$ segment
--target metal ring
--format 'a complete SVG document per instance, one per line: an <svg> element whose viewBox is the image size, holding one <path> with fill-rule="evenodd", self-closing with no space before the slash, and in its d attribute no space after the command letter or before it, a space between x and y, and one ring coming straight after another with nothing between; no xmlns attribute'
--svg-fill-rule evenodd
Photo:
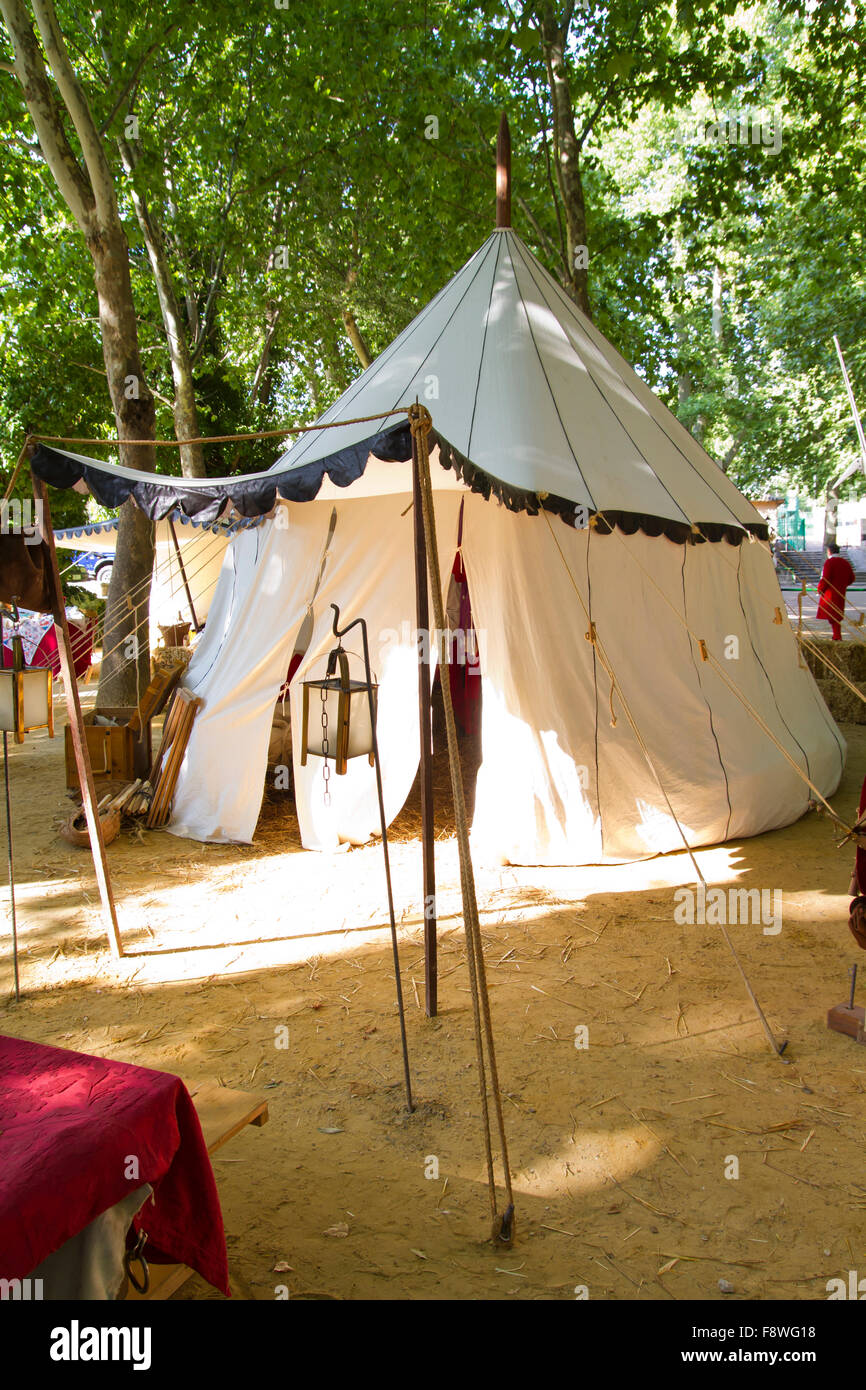
<svg viewBox="0 0 866 1390"><path fill-rule="evenodd" d="M123 1262L125 1271L134 1289L141 1295L146 1295L150 1288L150 1278L149 1269L143 1253L148 1237L146 1231L140 1230L135 1245L125 1251ZM139 1263L143 1271L143 1282L139 1283L132 1269L132 1264L135 1260Z"/></svg>

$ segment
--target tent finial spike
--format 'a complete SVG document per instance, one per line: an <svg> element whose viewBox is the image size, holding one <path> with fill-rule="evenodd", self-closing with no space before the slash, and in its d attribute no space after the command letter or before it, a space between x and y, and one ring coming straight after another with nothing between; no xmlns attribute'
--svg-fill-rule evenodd
<svg viewBox="0 0 866 1390"><path fill-rule="evenodd" d="M496 228L511 228L511 139L507 115L503 112L499 126L497 138L496 208Z"/></svg>

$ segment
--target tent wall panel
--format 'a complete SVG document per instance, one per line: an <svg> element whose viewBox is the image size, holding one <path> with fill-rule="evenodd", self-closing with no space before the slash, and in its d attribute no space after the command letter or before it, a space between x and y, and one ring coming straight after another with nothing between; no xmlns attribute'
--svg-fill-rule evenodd
<svg viewBox="0 0 866 1390"><path fill-rule="evenodd" d="M400 812L415 778L419 759L418 681L415 600L413 522L410 495L397 495L337 503L338 520L325 574L315 602L316 620L311 642L291 687L291 701L296 803L302 840L306 848L334 849L341 843L363 843L380 830L374 773L365 757L351 761L345 775L329 777L330 805L325 805L322 760L312 757L304 768L300 764L302 721L302 680L324 675L326 653L334 646L331 603L339 605L341 627L359 616L367 620L371 663L378 682L378 737L386 815L389 822ZM436 498L437 531L443 580L449 577L455 549L459 495L447 493ZM361 636L357 629L346 640L346 650L356 652L359 659L351 663L352 676L363 674ZM295 507L292 515L301 526L304 507Z"/></svg>
<svg viewBox="0 0 866 1390"><path fill-rule="evenodd" d="M330 777L330 804L325 805L322 760L312 757L304 768L300 762L302 680L324 674L325 657L333 645L331 602L340 606L342 626L359 616L367 620L372 665L379 682L379 743L387 820L398 814L414 781L419 755L412 495L391 494L385 497L289 505L282 510L287 526L269 521L255 531L241 534L229 549L211 609L210 620L184 683L206 702L197 719L178 784L171 832L208 841L251 841L261 806L274 704L286 673L296 637L312 603L314 621L310 644L292 682L291 699L295 800L303 843L307 848L334 849L341 843L364 843L379 827L374 773L365 758L350 762L346 775ZM459 496L446 492L436 502L441 568L448 577L455 548ZM362 653L357 629L347 641L347 650ZM353 676L362 674L362 662L352 662ZM336 523L329 541L330 516L336 511Z"/></svg>
<svg viewBox="0 0 866 1390"><path fill-rule="evenodd" d="M294 638L304 618L306 604L313 590L329 528L331 506L314 502L305 508L303 524L281 528L272 521L238 535L228 548L204 635L188 668L185 684L204 700L187 749L175 795L171 833L205 841L251 841L261 806L274 701L287 671Z"/></svg>
<svg viewBox="0 0 866 1390"><path fill-rule="evenodd" d="M787 625L773 622L780 597L768 550L762 543L677 546L663 537L599 535L507 511L473 497L467 500L464 555L476 621L482 630L483 751L476 801L474 845L483 857L518 863L585 863L628 859L682 847L682 838L624 713L618 691L622 692L674 811L691 845L706 844L787 824L805 811L810 791L749 711L751 705L786 751L827 796L836 788L842 768L841 742L808 671L799 668L795 641ZM589 611L616 678L615 727L611 727L609 677L584 635L588 625L575 585ZM720 661L732 636L740 651L724 668L746 705L700 654L699 637Z"/></svg>

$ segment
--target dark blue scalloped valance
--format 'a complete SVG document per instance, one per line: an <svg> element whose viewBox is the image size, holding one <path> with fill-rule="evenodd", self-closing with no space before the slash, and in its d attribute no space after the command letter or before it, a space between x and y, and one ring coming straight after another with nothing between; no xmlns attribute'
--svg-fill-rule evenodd
<svg viewBox="0 0 866 1390"><path fill-rule="evenodd" d="M405 420L368 439L347 447L323 460L290 469L228 478L195 485L185 478L167 477L156 482L150 473L137 479L133 471L83 460L40 442L30 457L31 471L44 482L56 488L70 488L83 481L98 503L114 510L133 497L141 510L153 520L165 519L176 508L200 524L211 524L231 505L243 517L257 517L271 512L278 498L300 502L315 499L326 477L339 488L347 488L363 475L370 455L385 462L407 462L412 455L410 426Z"/></svg>
<svg viewBox="0 0 866 1390"><path fill-rule="evenodd" d="M363 475L370 456L385 462L408 462L412 456L411 430L407 420L307 465L211 481L169 477L157 479L151 474L137 476L134 471L80 458L40 443L29 460L34 473L47 484L66 489L83 480L94 497L105 507L117 508L131 496L150 518L160 521L176 509L200 525L211 525L230 506L245 518L259 517L272 511L278 497L297 502L314 500L326 477L339 488L347 488ZM606 510L593 512L591 524L598 534L608 534L615 525L627 535L639 530L650 536L664 536L678 544L726 541L738 546L749 532L765 540L769 532L766 524L687 523L626 510ZM538 494L509 485L474 465L433 430L428 443L438 446L439 465L454 472L471 491L496 499L510 510L537 515L541 509L558 514L567 524L575 525L576 504L566 498Z"/></svg>

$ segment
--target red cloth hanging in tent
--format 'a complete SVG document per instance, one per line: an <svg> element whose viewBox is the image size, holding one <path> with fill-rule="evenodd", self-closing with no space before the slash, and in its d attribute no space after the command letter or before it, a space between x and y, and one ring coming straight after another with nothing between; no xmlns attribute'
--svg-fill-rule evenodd
<svg viewBox="0 0 866 1390"><path fill-rule="evenodd" d="M458 548L453 565L447 605L448 617L452 632L449 674L452 703L459 731L465 735L474 736L479 732L481 713L481 674L477 640L473 622L469 590L462 556L463 504L461 500L458 528Z"/></svg>

